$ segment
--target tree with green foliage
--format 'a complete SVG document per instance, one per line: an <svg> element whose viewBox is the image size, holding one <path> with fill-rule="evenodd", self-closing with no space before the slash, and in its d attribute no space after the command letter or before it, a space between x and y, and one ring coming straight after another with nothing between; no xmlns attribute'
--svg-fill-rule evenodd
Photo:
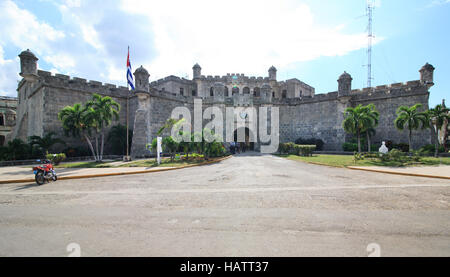
<svg viewBox="0 0 450 277"><path fill-rule="evenodd" d="M91 108L93 112L94 120L94 126L97 132L101 139L100 151L98 156L100 161L102 161L103 155L105 136L104 132L106 128L112 123L112 120L118 120L119 118L120 104L113 100L111 97L107 96L102 97L102 96L98 94L94 94L92 100L86 103L86 107ZM96 136L96 141L98 144L98 136Z"/></svg>
<svg viewBox="0 0 450 277"><path fill-rule="evenodd" d="M450 113L449 115L450 110L442 105L438 104L440 105L435 106L435 108L429 109L428 114L429 123L431 128L430 128L432 132L435 146L435 157L439 156L438 155L439 147L439 144L440 146L438 133L440 129L441 130L444 125L446 121L450 121ZM444 137L444 150L445 148L445 135Z"/></svg>
<svg viewBox="0 0 450 277"><path fill-rule="evenodd" d="M378 126L379 120L379 113L376 109L374 105L375 104L370 104L368 105L367 105L365 110L366 114L367 117L372 120L367 121L368 126L367 124L365 127L363 132L365 133L367 139L368 151L369 152L371 152L371 137L373 137L376 133L376 129L374 129Z"/></svg>
<svg viewBox="0 0 450 277"><path fill-rule="evenodd" d="M110 129L110 130L108 134L107 141L108 144L110 144L113 152L113 154L121 155L125 155L126 153L126 149L127 145L126 138L127 128L123 125L119 124L114 126ZM129 139L130 141L129 146L131 146L132 137L133 133L132 130L128 130Z"/></svg>
<svg viewBox="0 0 450 277"><path fill-rule="evenodd" d="M17 138L13 140L8 142L6 147L3 148L3 159L8 160L22 160L29 159L31 155L31 146L20 139Z"/></svg>
<svg viewBox="0 0 450 277"><path fill-rule="evenodd" d="M85 140L89 147L95 160L98 162L99 158L95 151L91 141L91 137L92 129L95 124L95 118L93 109L88 107L83 107L81 103L77 103L72 106L67 106L60 111L58 117L62 122L63 127L65 135L75 137L75 138L80 137Z"/></svg>
<svg viewBox="0 0 450 277"><path fill-rule="evenodd" d="M425 129L429 127L429 118L427 112L421 112L417 110L423 106L421 104L417 104L410 107L406 106L400 106L397 110L397 117L394 122L395 126L398 130L404 130L406 127L408 131L409 148L409 152L413 151L412 140L412 135L413 131L420 128Z"/></svg>
<svg viewBox="0 0 450 277"><path fill-rule="evenodd" d="M39 147L43 154L48 154L49 149L54 145L59 143L62 144L66 144L63 140L59 138L54 138L55 134L54 132L50 132L43 136L45 137L35 136L30 136L29 139L29 143L32 147L35 146Z"/></svg>
<svg viewBox="0 0 450 277"><path fill-rule="evenodd" d="M361 104L353 108L354 107L350 107L345 110L344 116L343 127L346 132L356 135L358 143L358 152L361 153L361 135L367 130L375 127L378 123L378 119L379 115L375 108L373 104L370 104L366 106L362 106Z"/></svg>

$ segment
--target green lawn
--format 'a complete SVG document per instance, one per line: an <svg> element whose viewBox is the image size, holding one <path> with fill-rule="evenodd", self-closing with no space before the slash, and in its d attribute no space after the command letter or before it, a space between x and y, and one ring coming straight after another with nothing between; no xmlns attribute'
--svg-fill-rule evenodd
<svg viewBox="0 0 450 277"><path fill-rule="evenodd" d="M312 157L302 157L294 155L279 155L280 157L284 157L291 160L297 161L301 161L311 163L316 163L331 166L337 167L358 166L389 166L398 167L403 165L396 162L381 162L377 160L367 159L359 161L354 162L353 155L315 155ZM442 164L446 165L450 165L450 158L448 157L441 158L427 157L422 158L420 163L408 164L408 166L433 165L438 165Z"/></svg>

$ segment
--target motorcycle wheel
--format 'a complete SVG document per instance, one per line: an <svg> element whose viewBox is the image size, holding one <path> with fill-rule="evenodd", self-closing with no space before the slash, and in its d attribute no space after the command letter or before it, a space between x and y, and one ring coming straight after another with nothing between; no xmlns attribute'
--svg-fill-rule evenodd
<svg viewBox="0 0 450 277"><path fill-rule="evenodd" d="M35 179L36 183L39 185L43 185L45 181L45 178L42 171L41 171L37 173L36 172Z"/></svg>
<svg viewBox="0 0 450 277"><path fill-rule="evenodd" d="M54 180L52 181L57 181L57 175L55 175L57 174L53 175L52 179Z"/></svg>

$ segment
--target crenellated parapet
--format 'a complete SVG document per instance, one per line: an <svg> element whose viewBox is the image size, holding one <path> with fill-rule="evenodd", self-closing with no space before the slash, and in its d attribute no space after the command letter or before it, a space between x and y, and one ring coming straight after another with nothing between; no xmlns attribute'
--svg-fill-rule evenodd
<svg viewBox="0 0 450 277"><path fill-rule="evenodd" d="M85 78L73 77L62 74L54 74L48 71L38 70L39 82L40 84L55 87L69 89L88 92L117 97L126 97L131 92L127 87L123 86L117 86L113 84L107 83L103 83L98 81L83 79Z"/></svg>

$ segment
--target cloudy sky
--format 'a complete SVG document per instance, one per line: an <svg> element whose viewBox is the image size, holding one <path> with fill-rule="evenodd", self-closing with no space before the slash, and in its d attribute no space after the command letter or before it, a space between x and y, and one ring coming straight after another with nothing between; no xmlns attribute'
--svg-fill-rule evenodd
<svg viewBox="0 0 450 277"><path fill-rule="evenodd" d="M318 94L337 90L337 78L345 70L353 75L353 88L365 88L367 81L367 54L367 19L365 15L365 0L288 0L284 1L244 0L213 1L209 0L172 1L108 0L0 0L0 95L15 96L19 69L18 54L27 47L39 57L39 69L120 85L126 85L125 73L127 49L129 45L133 67L145 65L153 81L171 74L192 78L192 67L197 61L202 67L202 75L223 75L227 73L244 73L250 76L266 76L268 68L273 64L278 70L278 79L297 78L315 87ZM439 103L450 94L450 58L448 29L450 25L450 0L377 0L374 15L374 32L376 36L373 54L374 85L378 85L419 79L418 69L427 62L436 66L435 85L432 89L430 104L434 105Z"/></svg>

